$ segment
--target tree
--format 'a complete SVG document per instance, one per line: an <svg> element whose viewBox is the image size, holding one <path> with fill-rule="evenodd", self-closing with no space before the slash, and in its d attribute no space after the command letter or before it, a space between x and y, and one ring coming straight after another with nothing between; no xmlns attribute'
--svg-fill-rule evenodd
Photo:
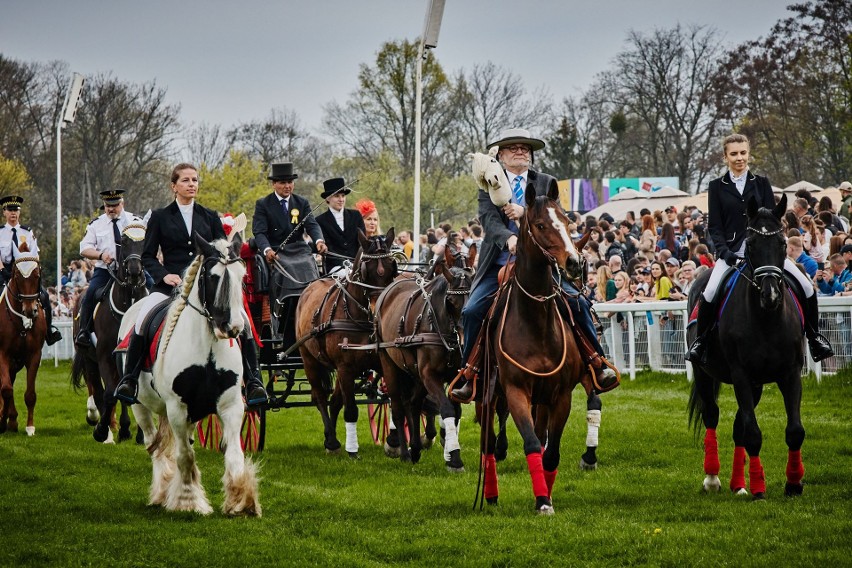
<svg viewBox="0 0 852 568"><path fill-rule="evenodd" d="M201 123L190 126L185 140L187 161L200 166L205 165L210 168L217 169L223 165L231 150L231 143L226 134L218 124Z"/></svg>
<svg viewBox="0 0 852 568"><path fill-rule="evenodd" d="M202 183L198 198L199 203L221 213L231 213L236 216L244 212L249 220L248 234L251 234L251 224L256 200L270 192L266 165L258 159L252 159L244 152L232 151L225 162L219 168L211 168L204 164L200 165L199 174Z"/></svg>
<svg viewBox="0 0 852 568"><path fill-rule="evenodd" d="M560 119L558 127L547 141L542 162L542 170L561 179L567 179L575 177L578 172L578 157L577 153L578 135L576 127L564 114Z"/></svg>
<svg viewBox="0 0 852 568"><path fill-rule="evenodd" d="M31 183L28 173L22 163L16 160L7 159L0 155L0 196L15 194L23 196L26 200L31 187Z"/></svg>
<svg viewBox="0 0 852 568"><path fill-rule="evenodd" d="M228 136L233 148L245 152L251 157L259 159L266 165L280 161L295 161L294 156L298 151L302 141L309 134L302 128L297 114L285 108L271 110L266 119L254 121L240 125L229 131Z"/></svg>

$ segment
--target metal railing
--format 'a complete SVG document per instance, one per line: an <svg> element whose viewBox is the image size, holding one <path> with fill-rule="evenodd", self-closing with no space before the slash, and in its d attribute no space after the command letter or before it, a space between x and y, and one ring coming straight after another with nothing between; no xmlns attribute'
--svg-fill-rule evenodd
<svg viewBox="0 0 852 568"><path fill-rule="evenodd" d="M662 301L654 302L610 304L606 303L595 304L594 309L599 316L604 329L602 343L607 358L623 373L635 379L637 372L644 369L676 373L686 372L688 380L692 380L692 367L684 358L688 345L686 340L685 325L688 320L685 301ZM807 353L803 374L814 373L818 381L824 373L833 373L852 364L852 297L820 297L819 302L821 331L832 344L836 356L815 364Z"/></svg>

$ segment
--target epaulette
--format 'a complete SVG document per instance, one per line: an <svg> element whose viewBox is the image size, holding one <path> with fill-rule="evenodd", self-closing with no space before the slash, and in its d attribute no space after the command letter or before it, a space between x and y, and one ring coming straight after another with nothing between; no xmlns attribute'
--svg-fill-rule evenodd
<svg viewBox="0 0 852 568"><path fill-rule="evenodd" d="M93 224L94 222L98 220L99 217L95 217L97 218L93 218L88 224L89 225Z"/></svg>
<svg viewBox="0 0 852 568"><path fill-rule="evenodd" d="M31 228L28 226L23 225L19 225L21 229L28 231L31 231Z"/></svg>

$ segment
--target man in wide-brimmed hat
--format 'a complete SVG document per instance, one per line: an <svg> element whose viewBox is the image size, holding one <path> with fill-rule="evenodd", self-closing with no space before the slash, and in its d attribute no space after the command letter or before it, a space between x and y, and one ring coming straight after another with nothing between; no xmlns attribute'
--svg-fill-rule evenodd
<svg viewBox="0 0 852 568"><path fill-rule="evenodd" d="M325 255L323 259L324 273L329 274L342 264L345 259L333 255L339 255L353 259L357 253L359 245L358 236L358 230L366 231L362 215L357 210L345 208L346 196L351 192L351 188L346 185L344 178L334 178L323 181L323 191L321 195L328 205L328 211L317 216L316 220L322 231L328 250L332 255Z"/></svg>
<svg viewBox="0 0 852 568"><path fill-rule="evenodd" d="M20 224L20 216L24 198L19 195L8 195L0 198L0 202L6 222L4 226L0 228L0 260L2 260L2 269L0 269L0 288L6 285L12 273L12 266L15 261L13 249L27 243L29 254L38 255L39 249L36 239L29 227ZM46 343L51 345L61 340L61 334L58 329L52 326L52 307L46 290L42 287L40 291L40 301L44 310L47 324L47 332Z"/></svg>
<svg viewBox="0 0 852 568"><path fill-rule="evenodd" d="M485 234L479 254L478 268L473 281L468 301L462 312L462 321L464 337L462 364L477 366L475 362L468 361L498 285L498 272L515 253L518 240L518 223L525 213L524 194L529 188L533 188L537 196L547 195L549 188L557 186L557 180L552 176L531 169L534 159L534 152L544 149L545 144L541 139L532 138L528 129L513 128L502 131L499 139L489 144L487 149L498 148L497 158L503 167L513 194L510 202L502 207L495 205L486 191L480 188L478 197L479 209L478 215ZM578 300L569 303L578 327L602 356L603 351L599 344L588 301ZM597 372L596 381L602 392L618 385L617 375L604 364ZM472 395L472 384L461 378L452 394L457 400L469 400ZM570 293L575 296L581 296L572 287ZM563 286L569 286L563 279Z"/></svg>

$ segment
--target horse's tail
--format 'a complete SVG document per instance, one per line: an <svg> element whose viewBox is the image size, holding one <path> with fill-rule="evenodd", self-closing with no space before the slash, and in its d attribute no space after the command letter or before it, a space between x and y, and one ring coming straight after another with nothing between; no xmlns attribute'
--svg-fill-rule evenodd
<svg viewBox="0 0 852 568"><path fill-rule="evenodd" d="M77 350L73 359L71 370L71 384L75 391L76 392L82 388L86 383L85 379L86 359L84 354L79 350Z"/></svg>
<svg viewBox="0 0 852 568"><path fill-rule="evenodd" d="M695 374L691 386L688 404L688 417L689 423L696 437L700 436L705 414L705 407L704 400L700 394L698 389L708 381L712 382L712 392L713 400L718 400L721 383L712 379L701 371L699 369Z"/></svg>

